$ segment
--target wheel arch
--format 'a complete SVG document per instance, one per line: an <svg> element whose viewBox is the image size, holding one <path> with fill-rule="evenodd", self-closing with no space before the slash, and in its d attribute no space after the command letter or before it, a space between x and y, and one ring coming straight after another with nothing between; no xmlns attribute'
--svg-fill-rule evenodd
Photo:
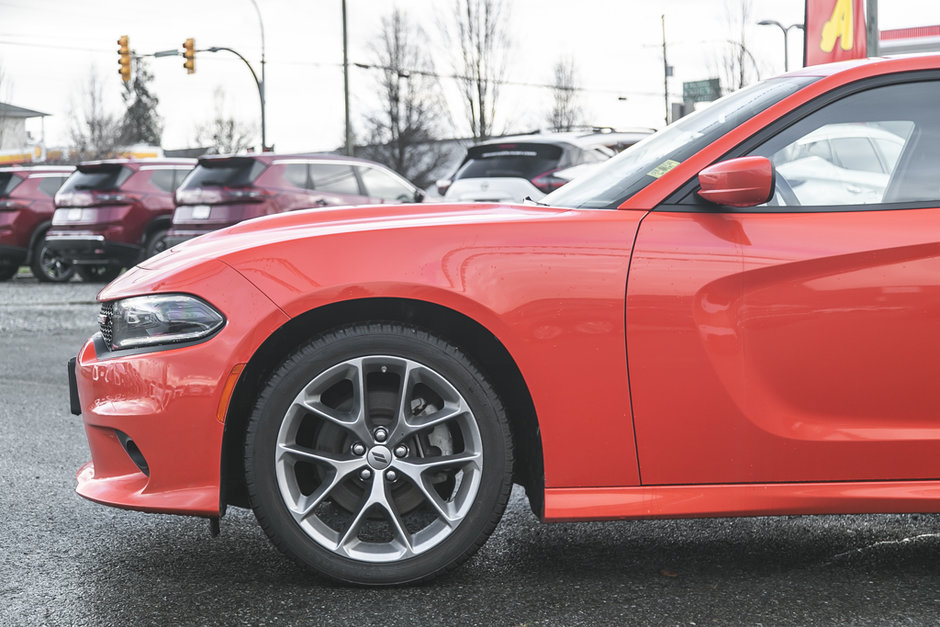
<svg viewBox="0 0 940 627"><path fill-rule="evenodd" d="M27 254L23 262L23 265L29 265L32 261L36 246L41 238L52 225L50 218L39 222L34 228L30 236L27 250Z"/></svg>
<svg viewBox="0 0 940 627"><path fill-rule="evenodd" d="M271 374L291 352L317 335L332 328L368 321L398 322L418 326L462 348L487 376L505 405L516 454L512 480L525 488L533 513L542 517L544 498L544 470L539 426L531 395L519 369L508 351L496 337L478 322L455 310L424 301L394 298L369 298L334 303L307 312L290 320L270 336L252 356L241 376L232 397L226 417L222 446L221 479L221 505L248 506L243 461L244 436L255 399Z"/></svg>
<svg viewBox="0 0 940 627"><path fill-rule="evenodd" d="M156 231L162 229L169 229L172 225L172 214L167 215L161 215L154 218L147 224L142 233L140 241L141 245L146 245L148 238Z"/></svg>

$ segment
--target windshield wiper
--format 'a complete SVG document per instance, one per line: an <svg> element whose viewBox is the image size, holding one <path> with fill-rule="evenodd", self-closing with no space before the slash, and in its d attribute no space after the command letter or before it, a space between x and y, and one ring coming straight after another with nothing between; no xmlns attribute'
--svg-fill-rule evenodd
<svg viewBox="0 0 940 627"><path fill-rule="evenodd" d="M533 199L529 196L526 196L523 200L524 203L531 203L540 206L547 207L551 207L551 205L537 201Z"/></svg>

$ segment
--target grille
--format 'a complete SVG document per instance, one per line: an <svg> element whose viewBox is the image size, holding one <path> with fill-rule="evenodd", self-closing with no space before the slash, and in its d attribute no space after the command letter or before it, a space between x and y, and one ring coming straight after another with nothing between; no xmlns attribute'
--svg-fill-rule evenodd
<svg viewBox="0 0 940 627"><path fill-rule="evenodd" d="M112 347L112 325L113 303L103 303L98 316L99 329L109 349Z"/></svg>

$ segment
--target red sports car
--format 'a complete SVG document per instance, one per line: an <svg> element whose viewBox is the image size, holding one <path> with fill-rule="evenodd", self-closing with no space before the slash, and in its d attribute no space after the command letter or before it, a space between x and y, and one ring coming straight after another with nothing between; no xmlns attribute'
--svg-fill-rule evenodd
<svg viewBox="0 0 940 627"><path fill-rule="evenodd" d="M72 368L72 410L83 414L93 461L78 471L78 493L91 500L123 508L220 518L228 506L251 507L273 542L295 560L338 581L385 585L421 580L452 568L476 551L498 522L513 482L525 486L534 513L543 521L863 512L940 512L940 387L935 380L940 336L940 56L869 60L809 68L751 86L683 119L614 158L596 172L531 205L381 206L309 211L255 219L183 244L137 265L101 291L100 331L85 344Z"/></svg>

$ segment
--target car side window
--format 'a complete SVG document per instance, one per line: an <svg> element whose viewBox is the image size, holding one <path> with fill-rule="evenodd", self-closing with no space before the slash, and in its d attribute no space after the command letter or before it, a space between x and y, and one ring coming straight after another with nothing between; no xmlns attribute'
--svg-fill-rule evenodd
<svg viewBox="0 0 940 627"><path fill-rule="evenodd" d="M43 178L37 187L41 192L52 198L64 182L67 177L49 176Z"/></svg>
<svg viewBox="0 0 940 627"><path fill-rule="evenodd" d="M172 192L174 189L174 171L170 169L158 169L152 171L149 180L150 184L165 192Z"/></svg>
<svg viewBox="0 0 940 627"><path fill-rule="evenodd" d="M320 191L346 195L361 195L358 181L351 166L344 164L313 163L309 167L313 189Z"/></svg>
<svg viewBox="0 0 940 627"><path fill-rule="evenodd" d="M781 207L866 205L898 202L940 200L940 176L925 172L940 163L940 117L936 116L934 104L940 100L940 81L924 81L883 86L856 93L836 101L811 114L784 130L751 153L770 158L777 176L775 196L767 205Z"/></svg>
<svg viewBox="0 0 940 627"><path fill-rule="evenodd" d="M384 200L410 202L414 200L414 190L392 175L377 168L366 166L358 167L367 196Z"/></svg>
<svg viewBox="0 0 940 627"><path fill-rule="evenodd" d="M299 188L305 189L309 187L308 182L308 168L307 164L285 164L282 179L289 185Z"/></svg>

